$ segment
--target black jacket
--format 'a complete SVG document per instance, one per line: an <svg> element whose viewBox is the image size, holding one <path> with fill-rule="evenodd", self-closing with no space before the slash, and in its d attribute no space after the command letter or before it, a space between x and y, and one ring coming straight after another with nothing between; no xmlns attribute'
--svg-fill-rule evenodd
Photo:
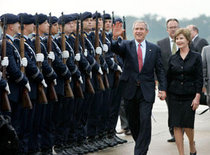
<svg viewBox="0 0 210 155"><path fill-rule="evenodd" d="M180 50L178 50L175 54L170 57L169 62L169 68L167 72L167 79L168 87L167 91L170 93L177 95L193 95L197 93L201 93L203 84L203 80L202 63L201 55L200 54L196 52L190 51L189 52L185 59L183 60L180 55Z"/></svg>

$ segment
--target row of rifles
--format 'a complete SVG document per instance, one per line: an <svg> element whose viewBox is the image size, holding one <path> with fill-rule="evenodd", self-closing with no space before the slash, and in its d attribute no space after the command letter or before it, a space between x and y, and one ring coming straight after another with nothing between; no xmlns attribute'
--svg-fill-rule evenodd
<svg viewBox="0 0 210 155"><path fill-rule="evenodd" d="M50 82L47 82L48 86L46 94L42 84L40 83L38 86L38 102L42 104L48 104L48 99L51 101L59 101L54 87L54 81ZM79 44L81 40L82 51L84 54L85 50L85 40L84 36L82 15L80 13L80 18L81 19L77 18L77 24L75 44L75 48L74 50L75 54L79 53ZM70 85L70 80L65 80L64 89L65 97L74 98L74 95L80 98L84 99L84 95L79 81L76 81L75 85L75 89L74 94ZM25 87L23 87L22 90L21 102L24 108L33 109L32 104L29 95L28 89ZM109 88L109 83L107 75L107 72L104 71L103 79L100 73L97 73L97 78L99 85L99 89L103 91ZM5 90L3 90L1 95L2 101L1 106L1 110L11 112L11 108L10 103L8 97L8 92ZM36 17L35 21L36 25L35 48L36 54L41 53L40 38L38 31L39 26L38 21L38 17L36 13ZM4 18L2 44L1 48L2 54L2 60L6 55L6 29L7 27L6 22L7 18ZM24 37L23 32L24 28L21 16L20 24L21 28L20 41L20 55L22 59L24 56ZM49 30L47 44L47 52L52 51L52 41L51 30L52 26L51 19L51 12L49 15ZM65 24L63 19L63 11L62 14L61 45L61 50L64 51L66 50L66 39L64 29ZM95 94L95 91L90 80L91 76L87 74L85 79L86 87L88 93ZM98 19L98 15L96 11L96 18L95 41L95 48L99 47L99 38ZM118 87L117 86L119 82L120 73L121 72L117 71L115 72L114 87ZM103 45L106 43L105 26L105 20L103 20L102 41ZM2 78L6 80L6 66L0 66L2 74ZM95 58L98 64L100 64L100 55L96 54ZM37 61L37 66L41 72L42 70L42 63ZM21 72L25 74L25 68L21 65ZM123 27L125 31L125 19L123 16ZM114 12L112 12L112 21L114 24ZM118 64L116 54L114 57L114 61ZM67 59L63 57L63 63L66 64ZM48 63L52 66L52 60L48 59ZM123 38L126 39L126 33L124 30ZM105 51L103 51L103 57L105 57ZM75 65L79 65L77 61L75 61ZM79 32L79 25L80 27L80 35ZM105 10L103 13L105 14Z"/></svg>

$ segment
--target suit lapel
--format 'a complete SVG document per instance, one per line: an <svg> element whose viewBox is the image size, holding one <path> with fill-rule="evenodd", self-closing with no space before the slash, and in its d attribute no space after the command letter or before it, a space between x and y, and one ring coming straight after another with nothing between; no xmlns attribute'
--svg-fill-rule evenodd
<svg viewBox="0 0 210 155"><path fill-rule="evenodd" d="M166 48L168 52L168 54L169 52L171 56L172 51L171 53L171 49L170 44L171 46L170 40L171 39L167 38L166 42L165 46L166 44Z"/></svg>

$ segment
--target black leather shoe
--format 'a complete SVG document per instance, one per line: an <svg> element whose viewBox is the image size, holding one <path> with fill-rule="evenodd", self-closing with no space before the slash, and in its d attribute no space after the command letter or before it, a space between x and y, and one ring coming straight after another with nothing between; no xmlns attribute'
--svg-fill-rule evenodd
<svg viewBox="0 0 210 155"><path fill-rule="evenodd" d="M172 138L167 140L167 142L175 142L175 138L173 136Z"/></svg>
<svg viewBox="0 0 210 155"><path fill-rule="evenodd" d="M106 137L102 140L110 147L112 147L116 145L118 144L112 139L108 139L110 138Z"/></svg>
<svg viewBox="0 0 210 155"><path fill-rule="evenodd" d="M115 135L114 136L114 140L119 144L127 143L127 140L122 139Z"/></svg>
<svg viewBox="0 0 210 155"><path fill-rule="evenodd" d="M190 155L197 155L197 152L193 153L190 153Z"/></svg>
<svg viewBox="0 0 210 155"><path fill-rule="evenodd" d="M42 155L42 152L38 151L36 152L28 152L28 155Z"/></svg>
<svg viewBox="0 0 210 155"><path fill-rule="evenodd" d="M131 135L131 131L129 129L125 131L125 135Z"/></svg>

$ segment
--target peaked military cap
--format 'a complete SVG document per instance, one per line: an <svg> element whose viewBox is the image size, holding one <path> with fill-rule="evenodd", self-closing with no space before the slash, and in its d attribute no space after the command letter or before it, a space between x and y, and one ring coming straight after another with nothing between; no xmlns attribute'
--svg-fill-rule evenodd
<svg viewBox="0 0 210 155"><path fill-rule="evenodd" d="M97 13L98 18L102 18L101 14L98 12ZM96 13L95 13L92 15L93 19L97 18L96 17Z"/></svg>
<svg viewBox="0 0 210 155"><path fill-rule="evenodd" d="M105 19L111 19L111 15L107 13L103 15L103 19L107 20Z"/></svg>
<svg viewBox="0 0 210 155"><path fill-rule="evenodd" d="M62 20L64 21L64 25L65 24L69 22L74 20L73 19L70 15L63 15L63 20L62 17L62 16L59 17L58 22L60 24L62 24Z"/></svg>
<svg viewBox="0 0 210 155"><path fill-rule="evenodd" d="M48 19L47 15L40 13L42 14L38 14L36 18L36 16L35 17L35 21L36 19L37 18L38 18L38 24L42 24L43 23L47 20L48 20Z"/></svg>
<svg viewBox="0 0 210 155"><path fill-rule="evenodd" d="M4 23L4 18L6 18L6 23L4 24L13 24L17 22L19 22L19 20L18 16L13 14L7 13L8 14L3 14L1 17L1 22Z"/></svg>
<svg viewBox="0 0 210 155"><path fill-rule="evenodd" d="M83 13L82 16L82 20L84 20L88 18L92 18L92 13L91 12L87 12L87 11Z"/></svg>
<svg viewBox="0 0 210 155"><path fill-rule="evenodd" d="M114 21L114 25L117 21L118 22L122 23L122 19L120 18L116 18Z"/></svg>
<svg viewBox="0 0 210 155"><path fill-rule="evenodd" d="M72 18L73 22L75 19L76 21L78 17L79 20L79 14L77 13L72 13L74 14L70 14L68 15Z"/></svg>
<svg viewBox="0 0 210 155"><path fill-rule="evenodd" d="M58 22L58 18L55 16L51 16L51 22L53 24ZM49 20L50 17L48 17L48 23L50 19Z"/></svg>
<svg viewBox="0 0 210 155"><path fill-rule="evenodd" d="M23 24L30 24L34 23L35 19L33 15L25 13L22 13L18 14L19 21L21 22L21 16L22 18L23 22L22 20Z"/></svg>

